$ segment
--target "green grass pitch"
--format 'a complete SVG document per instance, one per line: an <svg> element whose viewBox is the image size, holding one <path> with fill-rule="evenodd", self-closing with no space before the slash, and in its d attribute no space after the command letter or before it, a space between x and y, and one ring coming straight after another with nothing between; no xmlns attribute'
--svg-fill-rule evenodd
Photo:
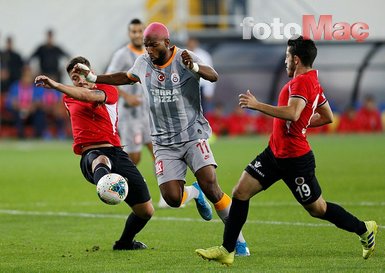
<svg viewBox="0 0 385 273"><path fill-rule="evenodd" d="M376 250L371 259L363 260L361 256L361 247L357 236L340 230L326 222L312 218L296 202L282 182L253 198L250 204L249 216L243 231L251 251L251 257L237 258L230 268L216 263L204 261L193 252L197 248L208 247L221 244L223 225L216 214L211 222L201 220L192 202L182 209L156 209L154 217L136 238L148 244L149 250L112 252L112 244L119 237L129 210L124 204L110 206L99 201L94 187L82 178L79 166L79 158L72 153L71 142L22 142L0 141L0 272L186 272L380 272L385 272L385 135L354 135L309 136L316 158L317 174L326 200L341 204L349 211L361 219L375 219L380 225ZM256 136L244 138L221 138L211 145L218 164L217 175L222 188L229 194L246 164L267 145L267 137ZM142 162L139 166L148 183L156 207L159 195L148 152L144 150ZM188 173L188 183L193 182L193 175Z"/></svg>

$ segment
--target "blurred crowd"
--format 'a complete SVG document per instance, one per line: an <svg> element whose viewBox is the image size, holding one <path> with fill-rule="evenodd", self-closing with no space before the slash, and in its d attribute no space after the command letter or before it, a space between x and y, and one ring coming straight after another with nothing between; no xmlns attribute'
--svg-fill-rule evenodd
<svg viewBox="0 0 385 273"><path fill-rule="evenodd" d="M34 83L34 79L37 74L45 74L57 80L61 81L61 73L60 62L62 58L68 59L69 55L59 46L54 44L54 33L51 29L46 32L46 40L34 50L28 58L24 58L14 49L14 42L12 37L6 37L6 45L4 49L0 49L0 67L1 91L0 95L1 125L0 136L4 137L33 138L40 138L49 139L53 138L64 139L70 136L65 108L62 102L61 93L54 90L46 90L42 88L35 87ZM37 61L36 69L32 64Z"/></svg>
<svg viewBox="0 0 385 273"><path fill-rule="evenodd" d="M33 51L28 58L23 59L19 53L14 49L14 42L12 37L6 37L5 47L0 49L0 77L1 81L0 104L0 137L24 138L63 139L71 137L70 128L60 93L54 90L47 90L35 87L34 82L35 75L45 74L59 81L63 80L60 61L67 61L70 57L62 47L55 44L53 31L49 29L46 33L46 40ZM202 81L201 85L202 99L205 114L214 132L218 136L227 135L234 136L271 133L272 128L272 118L236 107L229 113L225 111L226 105L214 101L215 85L209 82ZM385 111L382 116L373 96L367 95L358 106L350 106L342 113L335 113L335 120L331 125L318 128L309 128L310 133L356 133L379 132L383 131L385 119ZM186 47L207 63L212 64L211 54L201 48L198 40L191 37L187 40Z"/></svg>
<svg viewBox="0 0 385 273"><path fill-rule="evenodd" d="M313 128L308 128L308 133L369 133L382 132L385 127L385 110L382 115L375 102L374 96L368 95L365 96L361 105L356 107L350 106L342 113L334 112L334 122L330 125ZM237 106L230 114L224 113L224 104L216 104L213 111L205 114L215 134L219 136L222 135L236 136L258 134L270 134L273 126L273 118L263 114L248 111Z"/></svg>

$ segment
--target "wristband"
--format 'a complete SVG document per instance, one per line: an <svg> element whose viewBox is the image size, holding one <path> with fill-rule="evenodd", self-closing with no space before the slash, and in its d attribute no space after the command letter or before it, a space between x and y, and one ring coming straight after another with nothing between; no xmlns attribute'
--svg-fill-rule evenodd
<svg viewBox="0 0 385 273"><path fill-rule="evenodd" d="M196 73L198 73L199 69L199 65L195 62L194 61L192 69L190 69Z"/></svg>
<svg viewBox="0 0 385 273"><path fill-rule="evenodd" d="M97 78L97 76L90 71L89 66L88 68L85 64L79 63L77 65L79 68L89 72L87 76L85 77L88 82L90 82L95 83Z"/></svg>
<svg viewBox="0 0 385 273"><path fill-rule="evenodd" d="M90 71L86 77L86 80L89 82L95 83L97 78L97 75L94 74Z"/></svg>

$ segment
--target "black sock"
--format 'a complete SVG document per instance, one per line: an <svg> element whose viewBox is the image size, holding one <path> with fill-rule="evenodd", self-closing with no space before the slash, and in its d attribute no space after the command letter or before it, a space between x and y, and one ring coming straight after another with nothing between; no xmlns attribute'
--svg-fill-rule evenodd
<svg viewBox="0 0 385 273"><path fill-rule="evenodd" d="M225 247L228 252L233 252L235 248L236 242L240 232L247 218L249 206L249 200L245 201L240 200L233 197L232 202L227 220L226 220L223 239L223 247Z"/></svg>
<svg viewBox="0 0 385 273"><path fill-rule="evenodd" d="M337 227L347 231L356 233L357 235L361 235L366 232L366 228L365 223L361 221L340 206L336 204L327 202L327 208L326 212L323 217L320 218L328 221L336 225Z"/></svg>
<svg viewBox="0 0 385 273"><path fill-rule="evenodd" d="M105 175L111 172L110 168L106 165L102 163L100 163L95 167L93 176L94 184L97 185L97 183L100 179L101 178Z"/></svg>
<svg viewBox="0 0 385 273"><path fill-rule="evenodd" d="M133 213L131 213L128 217L126 221L125 227L119 241L122 244L127 244L127 245L131 244L136 234L140 232L142 230L149 220L150 219L143 219L137 216Z"/></svg>

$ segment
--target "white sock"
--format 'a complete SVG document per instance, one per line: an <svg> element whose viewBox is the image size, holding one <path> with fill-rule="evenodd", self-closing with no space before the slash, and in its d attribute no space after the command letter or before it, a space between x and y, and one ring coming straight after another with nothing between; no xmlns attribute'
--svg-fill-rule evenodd
<svg viewBox="0 0 385 273"><path fill-rule="evenodd" d="M193 186L185 186L184 189L184 199L182 204L186 204L193 199L194 199L198 198L199 194L199 191Z"/></svg>

